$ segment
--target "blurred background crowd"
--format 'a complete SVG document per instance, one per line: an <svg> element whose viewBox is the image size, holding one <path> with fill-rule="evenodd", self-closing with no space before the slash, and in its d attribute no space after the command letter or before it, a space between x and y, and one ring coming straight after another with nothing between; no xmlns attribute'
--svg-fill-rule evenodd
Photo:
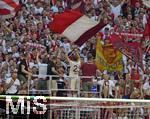
<svg viewBox="0 0 150 119"><path fill-rule="evenodd" d="M52 5L52 1L44 0L22 0L22 7L17 13L15 17L5 20L1 19L0 24L0 94L27 94L28 84L32 94L46 94L44 90L54 89L51 94L59 96L78 96L77 91L79 87L82 92L91 92L91 95L81 94L79 96L114 98L132 98L139 99L141 98L150 99L150 50L146 48L149 47L148 42L138 35L143 33L145 28L150 11L146 6L144 6L140 0L85 0L81 2L78 1L75 5L71 4L75 0L70 0L67 5L66 0L58 0ZM112 32L138 34L134 37L126 35L124 39L128 42L138 42L142 44L143 56L144 72L130 59L124 55L122 59L123 69L121 72L116 71L112 72L99 70L95 63L97 39L101 38L103 44L110 44L110 33ZM77 46L64 37L51 31L48 26L53 20L53 15L62 13L64 10L79 6L77 5L82 4L82 12L93 20L100 22L103 20L106 26L80 47ZM43 76L41 75L54 75L54 76L49 84L49 77ZM66 91L57 91L57 89L69 89ZM85 78L78 78L81 76L90 76ZM74 64L74 69L71 68ZM72 78L67 77L72 75Z"/></svg>

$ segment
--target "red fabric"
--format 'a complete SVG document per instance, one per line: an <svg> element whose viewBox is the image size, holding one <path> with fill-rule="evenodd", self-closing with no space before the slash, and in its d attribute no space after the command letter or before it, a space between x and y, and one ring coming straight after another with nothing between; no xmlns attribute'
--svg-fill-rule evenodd
<svg viewBox="0 0 150 119"><path fill-rule="evenodd" d="M112 34L111 37L111 42L113 45L115 47L119 50L125 55L131 59L136 63L143 69L142 56L142 51L141 44L137 43L138 42L130 43L124 42L124 39L119 36L120 35Z"/></svg>
<svg viewBox="0 0 150 119"><path fill-rule="evenodd" d="M95 76L96 74L97 67L96 66L94 63L85 63L81 65L82 75L85 76ZM91 78L83 78L83 81L87 82L85 81L91 81Z"/></svg>
<svg viewBox="0 0 150 119"><path fill-rule="evenodd" d="M131 73L131 74L131 79L134 80L140 80L140 76L138 72L137 74Z"/></svg>
<svg viewBox="0 0 150 119"><path fill-rule="evenodd" d="M63 12L62 14L58 14L54 16L54 18L53 22L49 24L49 28L54 32L59 33L61 34L67 27L77 20L82 16L83 16L81 13L76 11L71 10L69 11Z"/></svg>
<svg viewBox="0 0 150 119"><path fill-rule="evenodd" d="M10 14L10 10L6 9L0 9L0 15L6 15Z"/></svg>

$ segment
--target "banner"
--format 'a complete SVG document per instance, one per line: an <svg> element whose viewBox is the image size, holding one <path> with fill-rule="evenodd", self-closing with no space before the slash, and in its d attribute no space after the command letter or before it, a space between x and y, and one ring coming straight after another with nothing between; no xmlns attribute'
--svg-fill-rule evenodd
<svg viewBox="0 0 150 119"><path fill-rule="evenodd" d="M111 41L113 45L114 46L121 52L136 63L143 69L142 58L142 49L140 43L134 42L135 43L130 43L124 42L124 40L119 36L115 34L112 34L111 37Z"/></svg>
<svg viewBox="0 0 150 119"><path fill-rule="evenodd" d="M114 32L115 34L125 36L129 38L142 38L143 36L143 34L139 34L131 33L124 33L120 32L122 33L116 32Z"/></svg>
<svg viewBox="0 0 150 119"><path fill-rule="evenodd" d="M47 48L45 46L40 44L27 42L26 45L30 47L37 48L44 50Z"/></svg>
<svg viewBox="0 0 150 119"><path fill-rule="evenodd" d="M123 69L122 60L122 55L118 50L114 49L113 45L112 44L104 45L101 44L100 40L97 41L96 54L96 63L97 67L101 70L114 71L121 71Z"/></svg>

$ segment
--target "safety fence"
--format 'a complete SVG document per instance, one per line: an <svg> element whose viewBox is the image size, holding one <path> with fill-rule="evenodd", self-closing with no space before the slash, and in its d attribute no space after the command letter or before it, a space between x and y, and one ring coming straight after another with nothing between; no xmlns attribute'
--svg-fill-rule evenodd
<svg viewBox="0 0 150 119"><path fill-rule="evenodd" d="M51 97L50 110L50 119L150 119L150 100L137 100L119 99L109 99L87 98L83 98L65 97Z"/></svg>
<svg viewBox="0 0 150 119"><path fill-rule="evenodd" d="M99 81L101 81L101 77L87 77L83 76L79 77L70 77L68 76L62 77L46 75L35 75L32 77L33 78L28 80L28 86L27 91L28 89L28 94L33 95L47 95L48 103L46 104L48 108L47 112L43 115L31 115L11 115L13 114L7 115L5 114L5 110L0 110L0 119L34 119L38 118L41 119L150 119L150 100L137 100L121 99L117 99L101 98L102 96L102 88L98 84ZM92 88L88 91L83 89L83 82L80 80L84 78L88 79L90 78L92 83L91 83L89 87ZM76 83L72 83L76 85L76 87L75 88L71 86L72 80L74 80L75 78ZM85 98L87 94L90 94L92 98ZM72 92L76 92L75 96ZM113 80L111 80L115 83L117 82ZM57 92L56 96L53 94ZM55 96L57 97L53 97L53 95Z"/></svg>

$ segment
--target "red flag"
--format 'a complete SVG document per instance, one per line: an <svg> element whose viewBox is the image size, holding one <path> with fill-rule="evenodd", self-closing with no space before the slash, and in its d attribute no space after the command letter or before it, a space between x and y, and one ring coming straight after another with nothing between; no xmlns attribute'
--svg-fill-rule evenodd
<svg viewBox="0 0 150 119"><path fill-rule="evenodd" d="M19 0L4 0L0 1L0 16L5 19L8 18L14 17L16 13L19 9L20 7Z"/></svg>
<svg viewBox="0 0 150 119"><path fill-rule="evenodd" d="M90 38L94 35L101 29L105 26L103 23L100 23L92 20L86 16L81 13L77 11L72 10L68 10L60 14L58 14L54 16L54 20L50 23L49 27L52 31L60 34L66 37L72 42L80 46Z"/></svg>
<svg viewBox="0 0 150 119"><path fill-rule="evenodd" d="M124 41L119 35L113 34L111 36L111 41L115 48L116 47L121 52L136 63L142 68L140 69L143 69L142 56L142 49L140 43L134 42L135 43L130 43L124 42Z"/></svg>

